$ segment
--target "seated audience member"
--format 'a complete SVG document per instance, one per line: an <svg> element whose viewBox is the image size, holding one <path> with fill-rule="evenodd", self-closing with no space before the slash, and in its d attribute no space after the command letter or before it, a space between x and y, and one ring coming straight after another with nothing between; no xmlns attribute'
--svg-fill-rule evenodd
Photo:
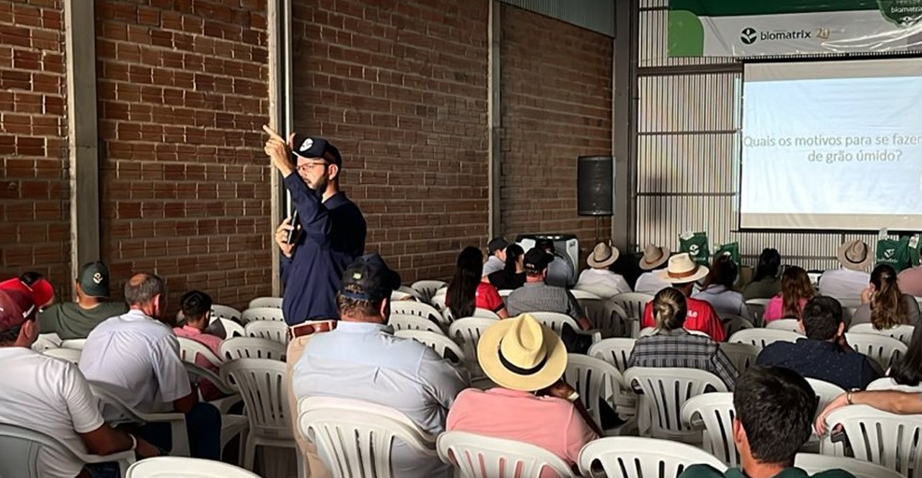
<svg viewBox="0 0 922 478"><path fill-rule="evenodd" d="M36 306L31 292L14 284L0 285L0 370L4 371L3 386L0 386L0 423L16 426L46 434L85 454L106 455L134 449L139 458L159 455L158 450L145 441L111 428L103 419L89 385L75 365L65 361L45 356L31 349L40 331L35 321ZM120 476L118 466L114 464L85 464L55 447L42 447L37 452L38 476L49 478L97 477L116 478Z"/></svg>
<svg viewBox="0 0 922 478"><path fill-rule="evenodd" d="M75 281L77 301L57 304L51 306L41 311L38 318L42 333L56 333L62 340L77 339L85 339L96 326L108 318L124 314L128 309L124 302L108 302L110 281L108 268L101 262L91 262L84 265Z"/></svg>
<svg viewBox="0 0 922 478"><path fill-rule="evenodd" d="M567 351L558 335L526 313L515 318L498 322L485 330L478 344L478 360L486 375L498 386L485 391L469 388L460 393L448 415L447 430L466 432L527 443L546 449L572 466L577 462L580 451L585 444L598 438L601 432L585 410L574 389L562 380L567 363ZM545 467L540 476L544 478L557 478L557 474Z"/></svg>
<svg viewBox="0 0 922 478"><path fill-rule="evenodd" d="M468 384L467 373L453 366L428 347L411 339L395 337L392 328L386 324L390 313L389 299L392 291L400 286L400 277L375 253L357 258L344 272L341 289L337 297L340 319L334 331L312 335L292 371L292 391L298 400L308 397L341 397L365 401L391 407L405 414L425 432L436 435L444 430L445 419L457 396ZM447 467L435 456L421 456L398 442L394 445L393 476L412 478L426 478L446 475Z"/></svg>
<svg viewBox="0 0 922 478"><path fill-rule="evenodd" d="M902 293L898 285L896 272L890 265L880 264L872 272L870 282L862 294L862 304L854 313L848 326L867 323L871 323L876 330L888 329L898 325L918 325L920 312L918 303L913 296Z"/></svg>
<svg viewBox="0 0 922 478"><path fill-rule="evenodd" d="M922 382L922 327L916 326L909 344L907 352L898 359L887 372L887 375L895 382L900 385L917 386Z"/></svg>
<svg viewBox="0 0 922 478"><path fill-rule="evenodd" d="M760 255L759 260L753 280L744 288L743 293L744 300L759 299L769 299L779 294L781 290L781 284L778 278L781 260L781 256L775 248L765 248Z"/></svg>
<svg viewBox="0 0 922 478"><path fill-rule="evenodd" d="M181 310L185 321L183 327L177 327L173 329L176 336L192 340L204 345L216 356L220 358L219 348L223 340L219 337L206 332L209 325L210 313L213 302L209 295L201 291L193 290L184 294L181 299ZM216 386L207 379L203 379L200 383L200 391L204 400L209 401L220 398L224 395ZM219 368L200 355L195 358L196 366L219 373Z"/></svg>
<svg viewBox="0 0 922 478"><path fill-rule="evenodd" d="M912 267L899 272L898 277L898 284L901 291L906 294L909 294L915 297L922 297L922 266L918 266L916 267Z"/></svg>
<svg viewBox="0 0 922 478"><path fill-rule="evenodd" d="M30 271L24 273L17 278L12 278L0 283L0 287L7 286L19 283L25 285L34 299L39 311L51 305L55 302L55 294L53 285L38 272Z"/></svg>
<svg viewBox="0 0 922 478"><path fill-rule="evenodd" d="M844 389L865 389L870 382L880 377L880 373L866 356L853 350L845 340L841 306L838 301L830 297L818 296L807 303L802 315L801 326L807 336L794 342L777 341L764 348L757 358L757 365L781 366L796 371L805 377L817 379L832 383Z"/></svg>
<svg viewBox="0 0 922 478"><path fill-rule="evenodd" d="M454 273L447 290L446 305L456 319L473 316L476 307L494 312L501 318L508 318L504 302L493 285L482 281L482 274L483 260L481 251L475 247L466 247L459 255Z"/></svg>
<svg viewBox="0 0 922 478"><path fill-rule="evenodd" d="M737 279L738 269L729 254L720 254L713 259L712 265L701 290L692 296L696 299L706 301L713 307L718 314L729 314L741 317L752 322L752 315L745 302L741 293L733 290L733 285Z"/></svg>
<svg viewBox="0 0 922 478"><path fill-rule="evenodd" d="M763 321L768 322L779 319L786 318L800 319L804 307L809 300L816 296L815 290L806 271L799 267L794 266L786 268L782 276L781 285L781 293L770 300L766 306L763 315Z"/></svg>
<svg viewBox="0 0 922 478"><path fill-rule="evenodd" d="M506 249L506 260L504 268L489 274L487 277L489 282L498 290L513 290L523 286L526 280L526 276L524 270L524 251L521 246L514 244L510 244Z"/></svg>
<svg viewBox="0 0 922 478"><path fill-rule="evenodd" d="M732 396L735 413L732 426L732 436L740 457L740 467L729 469L723 473L709 465L700 464L689 466L678 478L806 478L810 476L794 465L796 455L812 434L812 424L816 406L815 394L808 382L793 372L782 368L754 367L742 374ZM811 475L816 478L854 478L851 474L838 469L834 469Z"/></svg>
<svg viewBox="0 0 922 478"><path fill-rule="evenodd" d="M820 295L832 297L850 306L857 306L860 302L862 292L870 281L870 277L867 271L873 261L873 257L867 244L858 240L852 240L841 245L837 253L837 258L842 266L841 268L827 271L820 277L818 290Z"/></svg>
<svg viewBox="0 0 922 478"><path fill-rule="evenodd" d="M503 269L506 263L506 250L509 245L502 237L498 237L491 240L488 244L488 249L489 257L483 265L483 270L482 272L484 277Z"/></svg>
<svg viewBox="0 0 922 478"><path fill-rule="evenodd" d="M589 269L584 270L579 277L575 289L590 292L604 299L609 299L616 295L632 291L626 280L621 275L611 271L609 267L618 260L621 251L604 243L598 243L588 257L587 262Z"/></svg>
<svg viewBox="0 0 922 478"><path fill-rule="evenodd" d="M671 287L671 283L661 279L658 273L662 266L666 264L670 256L670 250L664 247L658 247L651 244L647 244L644 249L642 258L640 260L638 265L641 270L647 271L640 275L637 280L634 289L635 292L647 294L652 296L664 288Z"/></svg>
<svg viewBox="0 0 922 478"><path fill-rule="evenodd" d="M826 421L830 413L845 406L852 405L866 405L885 412L901 415L922 415L922 397L917 391L907 392L891 390L881 390L879 391L849 391L841 395L829 403L817 417L815 424L818 433L822 435L826 433L827 429Z"/></svg>
<svg viewBox="0 0 922 478"><path fill-rule="evenodd" d="M656 272L658 279L668 282L686 297L686 305L687 311L684 326L685 330L694 330L703 332L709 336L715 341L720 342L726 340L726 333L718 315L711 305L707 302L690 297L696 281L706 277L709 272L707 267L700 266L691 259L688 253L681 253L669 258L667 268ZM641 327L655 327L656 323L653 312L653 301L646 303Z"/></svg>
<svg viewBox="0 0 922 478"><path fill-rule="evenodd" d="M162 322L166 292L163 280L156 275L141 273L134 275L125 285L124 296L131 309L125 314L111 318L98 325L89 335L83 350L79 366L87 380L117 396L129 406L145 413L174 411L185 414L192 457L220 460L220 444L221 420L219 411L210 404L198 401L197 393L190 385L190 380L179 354L178 341L169 326ZM171 449L170 426L166 423L149 423L137 428L137 434L163 449Z"/></svg>
<svg viewBox="0 0 922 478"><path fill-rule="evenodd" d="M686 297L677 289L671 287L659 291L652 302L657 330L655 334L637 339L628 362L628 367L680 367L700 369L714 374L724 382L729 390L733 390L738 373L734 365L719 347L718 343L708 337L691 334L683 327L687 312Z"/></svg>
<svg viewBox="0 0 922 478"><path fill-rule="evenodd" d="M535 247L543 250L554 258L549 265L546 279L548 284L554 286L569 289L575 285L577 280L577 269L567 254L556 251L553 241L548 239L539 239Z"/></svg>

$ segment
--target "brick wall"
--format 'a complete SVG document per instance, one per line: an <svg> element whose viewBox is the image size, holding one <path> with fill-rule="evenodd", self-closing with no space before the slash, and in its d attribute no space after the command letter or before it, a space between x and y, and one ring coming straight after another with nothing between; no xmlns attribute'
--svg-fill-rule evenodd
<svg viewBox="0 0 922 478"><path fill-rule="evenodd" d="M136 271L153 271L166 278L170 294L170 314L177 309L180 293L195 287L209 292L216 302L244 308L248 300L259 295L271 295L269 167L262 149L261 125L268 121L268 56L266 32L266 0L98 0L96 7L98 93L101 143L102 227L103 256L119 284Z"/></svg>
<svg viewBox="0 0 922 478"><path fill-rule="evenodd" d="M343 188L364 212L369 228L367 250L378 250L401 274L405 283L424 278L448 278L460 249L467 245L485 245L488 223L487 104L487 24L489 3L484 0L469 1L323 0L293 4L294 44L295 128L330 138L344 154Z"/></svg>
<svg viewBox="0 0 922 478"><path fill-rule="evenodd" d="M70 271L68 166L65 111L66 107L65 95L66 91L62 0L52 0L38 2L0 0L0 220L3 224L0 230L0 278L7 278L32 269L49 277L63 296L69 296Z"/></svg>
<svg viewBox="0 0 922 478"><path fill-rule="evenodd" d="M501 14L502 38L501 50L502 143L503 152L501 185L502 219L505 235L510 238L520 233L551 232L576 234L584 251L594 246L595 219L577 216L577 157L581 155L610 155L612 150L612 41L609 37L513 7L503 5ZM610 235L610 222L606 217L601 226L602 237L607 240Z"/></svg>

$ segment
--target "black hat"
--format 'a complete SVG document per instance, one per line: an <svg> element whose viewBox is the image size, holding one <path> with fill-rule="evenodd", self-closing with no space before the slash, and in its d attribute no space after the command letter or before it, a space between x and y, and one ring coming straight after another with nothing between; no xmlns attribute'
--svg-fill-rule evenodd
<svg viewBox="0 0 922 478"><path fill-rule="evenodd" d="M309 136L305 134L296 134L292 141L292 151L293 155L309 159L325 159L338 166L342 166L342 159L339 150L327 140L323 138ZM329 156L324 155L329 152Z"/></svg>
<svg viewBox="0 0 922 478"><path fill-rule="evenodd" d="M398 273L390 269L378 253L372 253L357 258L344 272L342 279L342 285L341 294L346 297L357 300L377 301L390 297L391 293L401 285L401 279ZM347 290L347 286L352 286L352 290Z"/></svg>
<svg viewBox="0 0 922 478"><path fill-rule="evenodd" d="M529 270L536 272L540 272L546 268L550 262L554 261L554 257L538 247L534 247L525 253L524 258L524 267Z"/></svg>
<svg viewBox="0 0 922 478"><path fill-rule="evenodd" d="M506 240L501 237L496 237L491 240L488 244L488 250L490 254L492 254L499 250L505 249L510 244Z"/></svg>

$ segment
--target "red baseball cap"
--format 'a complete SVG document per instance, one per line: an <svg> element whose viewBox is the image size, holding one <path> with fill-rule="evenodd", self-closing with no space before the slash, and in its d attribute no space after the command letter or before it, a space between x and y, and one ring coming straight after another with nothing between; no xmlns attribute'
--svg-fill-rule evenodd
<svg viewBox="0 0 922 478"><path fill-rule="evenodd" d="M23 290L30 295L36 306L41 307L48 303L54 296L54 289L50 282L43 278L37 280L30 286L25 284L18 278L12 278L0 283L0 289L6 289Z"/></svg>
<svg viewBox="0 0 922 478"><path fill-rule="evenodd" d="M17 288L6 288L0 287L0 330L7 330L12 329L21 325L28 320L34 319L37 308L34 303L29 293Z"/></svg>

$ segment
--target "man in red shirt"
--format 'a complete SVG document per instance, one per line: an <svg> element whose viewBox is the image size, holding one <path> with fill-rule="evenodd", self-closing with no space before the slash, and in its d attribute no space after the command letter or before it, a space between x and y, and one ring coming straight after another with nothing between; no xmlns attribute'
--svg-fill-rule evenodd
<svg viewBox="0 0 922 478"><path fill-rule="evenodd" d="M667 268L656 272L657 278L670 283L686 296L687 312L684 328L688 330L700 331L710 336L714 341L721 342L726 339L726 333L718 315L711 305L707 302L691 298L692 292L695 282L705 277L709 272L708 268L697 264L691 259L687 252L670 257ZM645 307L642 323L642 327L655 327L655 322L652 310L652 302L648 302Z"/></svg>

